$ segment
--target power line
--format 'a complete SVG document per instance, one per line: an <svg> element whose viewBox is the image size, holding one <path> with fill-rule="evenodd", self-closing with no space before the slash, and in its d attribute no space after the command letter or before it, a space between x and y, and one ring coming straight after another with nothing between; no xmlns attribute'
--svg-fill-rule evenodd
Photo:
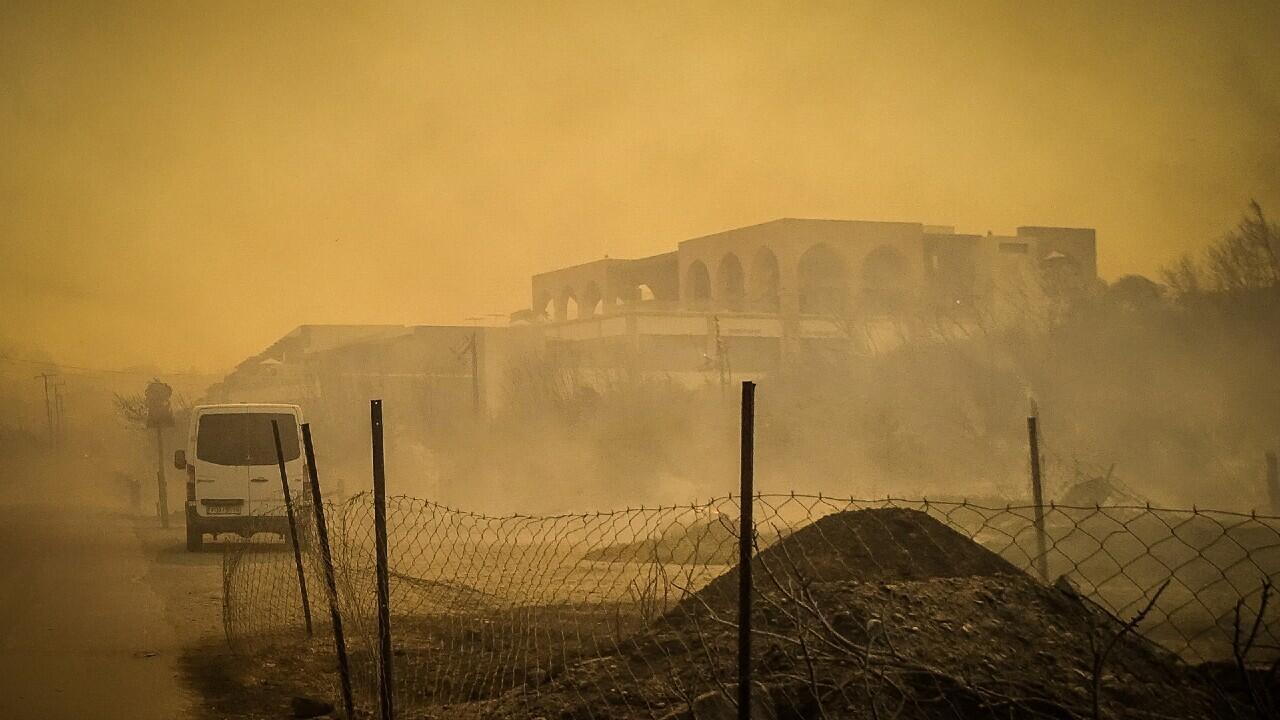
<svg viewBox="0 0 1280 720"><path fill-rule="evenodd" d="M127 370L70 365L47 360L37 360L15 357L0 352L0 359L14 364L23 364L41 367L51 367L70 374L107 374L138 377L153 377L159 375L172 377L176 376L195 377L202 377L213 376L221 374L213 372L209 373L182 371L148 370Z"/></svg>

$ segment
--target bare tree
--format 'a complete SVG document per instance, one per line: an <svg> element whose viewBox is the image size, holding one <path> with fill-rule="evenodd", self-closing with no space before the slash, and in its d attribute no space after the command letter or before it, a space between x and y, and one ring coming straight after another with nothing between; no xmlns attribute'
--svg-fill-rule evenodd
<svg viewBox="0 0 1280 720"><path fill-rule="evenodd" d="M1280 286L1280 261L1277 256L1280 245L1280 226L1268 221L1258 201L1251 201L1249 209L1236 227L1207 248L1201 260L1186 254L1161 272L1165 281L1179 297L1193 295L1206 291L1230 294L1263 290Z"/></svg>
<svg viewBox="0 0 1280 720"><path fill-rule="evenodd" d="M1162 269L1161 274L1165 283L1177 297L1185 297L1198 295L1203 291L1202 282L1202 272L1196 260L1189 254L1183 254L1179 259L1169 266Z"/></svg>
<svg viewBox="0 0 1280 720"><path fill-rule="evenodd" d="M147 417L147 404L142 392L126 395L114 394L113 402L117 415L128 425L141 428L146 427Z"/></svg>
<svg viewBox="0 0 1280 720"><path fill-rule="evenodd" d="M1102 627L1095 628L1088 637L1092 658L1092 671L1090 693L1093 719L1100 720L1102 715L1100 702L1104 668L1109 657L1116 647L1126 635L1136 632L1136 628L1149 614L1155 606L1160 597L1169 586L1172 580L1166 580L1154 593L1144 607L1131 619L1121 625L1119 630L1111 634L1110 638L1101 637ZM1115 620L1108 615L1108 620Z"/></svg>
<svg viewBox="0 0 1280 720"><path fill-rule="evenodd" d="M146 428L148 419L147 403L143 392L124 395L113 393L113 403L116 414L126 425L136 428ZM192 406L180 392L173 396L173 402L177 407L173 415L176 427L184 427L189 416Z"/></svg>
<svg viewBox="0 0 1280 720"><path fill-rule="evenodd" d="M1246 291L1273 287L1280 279L1280 268L1277 264L1275 246L1280 235L1280 228L1268 222L1259 204L1254 200L1250 205L1250 211L1240 222L1235 230L1207 249L1207 269L1214 288L1226 292Z"/></svg>
<svg viewBox="0 0 1280 720"><path fill-rule="evenodd" d="M1255 648L1260 632L1264 625L1266 612L1274 589L1270 578L1262 578L1259 605L1253 620L1244 632L1243 613L1247 600L1242 596L1236 603L1234 613L1232 650L1233 658L1241 683L1254 710L1262 717L1275 717L1280 708L1277 704L1278 699L1272 694L1277 674L1280 670L1280 658L1273 660L1268 670L1260 676L1250 670L1251 659L1250 655Z"/></svg>

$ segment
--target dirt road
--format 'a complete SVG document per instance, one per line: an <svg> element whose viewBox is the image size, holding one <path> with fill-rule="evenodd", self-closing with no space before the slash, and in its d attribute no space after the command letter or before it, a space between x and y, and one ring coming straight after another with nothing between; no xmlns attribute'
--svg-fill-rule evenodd
<svg viewBox="0 0 1280 720"><path fill-rule="evenodd" d="M132 516L109 494L73 485L58 504L30 493L0 499L0 718L126 718L134 720L194 717L201 712L201 702L184 681L183 651L221 632L219 556L214 552L192 557L183 552L180 519L169 531L160 531L154 519Z"/></svg>

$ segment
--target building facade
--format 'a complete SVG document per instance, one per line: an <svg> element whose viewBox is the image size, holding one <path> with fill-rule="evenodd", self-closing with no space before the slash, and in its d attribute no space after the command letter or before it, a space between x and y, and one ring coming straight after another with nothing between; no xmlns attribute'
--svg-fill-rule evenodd
<svg viewBox="0 0 1280 720"><path fill-rule="evenodd" d="M417 411L460 416L501 406L511 400L511 377L555 368L576 371L589 382L593 374L660 374L693 385L757 377L804 358L849 353L875 355L911 336L938 332L939 327L967 329L998 326L1083 292L1097 282L1095 230L1023 226L1010 236L959 234L952 228L900 222L782 219L682 241L674 251L638 259L604 259L533 275L529 307L513 313L507 327L363 325L359 326L303 325L239 366L209 393L211 400L296 402L324 414L327 408L342 408L344 424L359 424L360 397L409 397Z"/></svg>
<svg viewBox="0 0 1280 720"><path fill-rule="evenodd" d="M513 321L541 326L548 348L565 366L662 372L695 380L708 376L751 375L772 371L788 360L807 354L849 351L874 354L910 335L933 331L929 319L944 316L955 326L1001 325L1030 308L1039 308L1088 288L1097 279L1095 230L1021 226L1013 236L955 234L953 228L912 223L833 220L781 219L679 242L676 251L634 260L604 259L532 276L530 308L513 314Z"/></svg>

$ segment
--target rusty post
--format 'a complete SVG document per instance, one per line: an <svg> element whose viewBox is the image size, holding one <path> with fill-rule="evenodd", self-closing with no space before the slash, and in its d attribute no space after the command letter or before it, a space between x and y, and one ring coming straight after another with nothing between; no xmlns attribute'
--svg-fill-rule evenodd
<svg viewBox="0 0 1280 720"><path fill-rule="evenodd" d="M1030 466L1033 499L1035 518L1034 522L1037 538L1037 547L1038 551L1036 562L1038 573L1043 581L1048 582L1047 549L1041 469L1041 459L1039 449L1038 424L1038 418L1034 412L1027 417L1027 424L1029 440Z"/></svg>
<svg viewBox="0 0 1280 720"><path fill-rule="evenodd" d="M307 637L313 636L312 621L302 559L297 530L297 526L289 487L285 461L283 453L278 421L273 419L271 423L282 488L299 585Z"/></svg>
<svg viewBox="0 0 1280 720"><path fill-rule="evenodd" d="M343 700L346 717L350 720L355 718L354 702L351 684L349 665L336 585L336 580L328 536L327 528L309 424L304 423L301 427L316 527L317 541L320 547L325 579Z"/></svg>

